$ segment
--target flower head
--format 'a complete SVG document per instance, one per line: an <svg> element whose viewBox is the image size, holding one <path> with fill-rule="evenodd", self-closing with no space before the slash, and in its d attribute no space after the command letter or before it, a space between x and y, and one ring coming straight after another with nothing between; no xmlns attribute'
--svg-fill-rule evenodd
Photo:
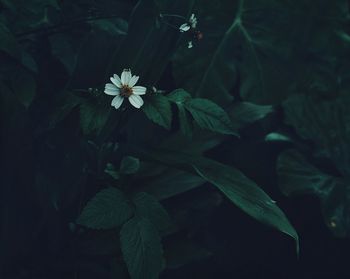
<svg viewBox="0 0 350 279"><path fill-rule="evenodd" d="M197 23L198 22L197 19L194 14L192 14L188 22L187 22L183 24L179 27L180 32L186 32L190 30L192 27L192 29L196 29Z"/></svg>
<svg viewBox="0 0 350 279"><path fill-rule="evenodd" d="M116 73L110 79L112 83L106 83L104 92L108 95L115 96L110 104L117 109L120 107L124 100L124 98L128 98L129 102L136 108L140 108L144 103L140 95L146 94L146 88L142 86L135 86L139 78L138 76L132 76L131 71L127 69L124 69L120 78Z"/></svg>

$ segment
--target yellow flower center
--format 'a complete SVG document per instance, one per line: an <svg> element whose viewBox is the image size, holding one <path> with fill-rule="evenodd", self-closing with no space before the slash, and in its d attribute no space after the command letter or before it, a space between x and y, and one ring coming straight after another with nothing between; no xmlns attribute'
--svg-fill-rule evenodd
<svg viewBox="0 0 350 279"><path fill-rule="evenodd" d="M133 94L133 92L132 88L127 85L122 85L121 89L120 90L120 96L128 98L129 97Z"/></svg>

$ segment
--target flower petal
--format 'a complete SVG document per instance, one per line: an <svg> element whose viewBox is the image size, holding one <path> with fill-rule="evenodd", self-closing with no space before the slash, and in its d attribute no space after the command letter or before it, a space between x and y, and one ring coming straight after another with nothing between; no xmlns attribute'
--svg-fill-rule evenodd
<svg viewBox="0 0 350 279"><path fill-rule="evenodd" d="M133 88L132 86L133 94L138 95L142 95L146 94L146 87L140 86L134 86Z"/></svg>
<svg viewBox="0 0 350 279"><path fill-rule="evenodd" d="M104 93L106 93L108 95L115 96L120 94L118 93L120 93L118 88L117 87L111 88L107 87L107 84L104 91Z"/></svg>
<svg viewBox="0 0 350 279"><path fill-rule="evenodd" d="M120 107L123 102L124 98L119 95L115 96L117 97L114 97L111 103L111 105L117 109Z"/></svg>
<svg viewBox="0 0 350 279"><path fill-rule="evenodd" d="M110 78L111 81L116 87L121 88L122 84L120 79L118 75L113 75L115 76Z"/></svg>
<svg viewBox="0 0 350 279"><path fill-rule="evenodd" d="M123 85L128 85L129 83L130 78L131 80L131 71L129 70L125 70L127 69L123 70L122 74L121 75L121 81Z"/></svg>
<svg viewBox="0 0 350 279"><path fill-rule="evenodd" d="M133 87L137 82L139 78L139 76L132 76L132 77L129 81L129 87Z"/></svg>
<svg viewBox="0 0 350 279"><path fill-rule="evenodd" d="M117 88L116 85L115 85L111 83L107 83L106 85L105 83L105 89L116 89Z"/></svg>
<svg viewBox="0 0 350 279"><path fill-rule="evenodd" d="M185 32L189 30L190 29L190 25L187 23L182 24L179 28L180 32Z"/></svg>
<svg viewBox="0 0 350 279"><path fill-rule="evenodd" d="M140 108L144 103L142 99L139 95L135 95L133 94L128 98L130 103L136 108Z"/></svg>

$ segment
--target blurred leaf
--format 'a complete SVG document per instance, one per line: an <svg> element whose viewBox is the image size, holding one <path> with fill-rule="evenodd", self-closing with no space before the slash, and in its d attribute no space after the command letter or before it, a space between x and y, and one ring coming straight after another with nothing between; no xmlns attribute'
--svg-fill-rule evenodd
<svg viewBox="0 0 350 279"><path fill-rule="evenodd" d="M185 105L186 109L190 112L197 124L202 128L210 130L219 133L233 135L237 135L237 133L233 128L231 121L226 112L220 107L211 101L206 99L196 98L198 99L192 99L187 101Z"/></svg>
<svg viewBox="0 0 350 279"><path fill-rule="evenodd" d="M160 78L164 70L168 64L171 56L177 46L177 42L179 37L179 32L170 27L166 24L159 24L159 12L170 11L174 14L188 14L193 4L194 0L188 1L183 0L179 1L163 1L160 5L160 1L148 0L140 0L132 12L129 22L130 22L128 33L120 49L116 51L110 64L108 75L115 73L115 71L120 72L125 68L129 68L140 76L143 82L148 86L154 85ZM159 10L160 6L162 10Z"/></svg>
<svg viewBox="0 0 350 279"><path fill-rule="evenodd" d="M88 135L94 133L99 133L104 126L108 119L111 108L109 101L105 96L90 96L82 102L79 107L80 109L80 119L81 127L84 133Z"/></svg>
<svg viewBox="0 0 350 279"><path fill-rule="evenodd" d="M12 84L12 88L14 93L20 102L27 108L30 106L35 97L37 88L36 82L32 75L23 70L19 70L13 75L12 76L11 82Z"/></svg>
<svg viewBox="0 0 350 279"><path fill-rule="evenodd" d="M311 163L316 160L307 159L301 154L295 151L289 151L281 154L278 163L278 169L280 180L280 187L287 195L309 193L313 194L320 198L326 223L334 234L338 236L345 236L349 235L350 227L350 213L349 208L350 202L348 199L350 189L349 182L350 173L349 169L350 165L350 148L349 144L350 136L350 113L349 109L350 105L350 99L348 94L344 94L335 99L328 99L324 100L316 97L300 95L291 96L283 105L285 112L285 122L293 126L300 137L308 140L315 144L313 155L314 159L326 157L334 166L338 176L324 173Z"/></svg>
<svg viewBox="0 0 350 279"><path fill-rule="evenodd" d="M10 55L15 58L19 58L20 56L19 50L17 44L17 42L15 38L5 24L1 21L0 22L0 51L2 51Z"/></svg>
<svg viewBox="0 0 350 279"><path fill-rule="evenodd" d="M221 1L217 2L209 1L197 1L194 10L198 19L198 28L203 34L203 39L196 44L193 49L188 49L186 45L187 41L193 40L192 35L183 34L183 45L176 53L174 60L174 75L178 85L183 87L195 97L208 98L221 105L225 105L233 100L231 93L236 81L236 67L232 58L232 47L234 38L232 34L235 30L235 23L233 23L236 12L237 1Z"/></svg>
<svg viewBox="0 0 350 279"><path fill-rule="evenodd" d="M91 26L95 29L104 31L110 34L121 35L126 35L128 30L128 22L120 18L115 18L117 19L101 19L95 20L90 22Z"/></svg>
<svg viewBox="0 0 350 279"><path fill-rule="evenodd" d="M123 226L120 233L121 245L122 253L132 279L154 279L158 277L164 266L162 245L161 244L161 240L156 228L149 220L142 218L134 217L125 224Z"/></svg>
<svg viewBox="0 0 350 279"><path fill-rule="evenodd" d="M176 53L174 60L174 75L178 86L183 87L197 97L208 98L223 106L233 100L231 94L239 90L240 96L246 101L259 104L276 104L301 87L311 87L310 83L304 86L298 83L309 83L317 78L318 73L325 68L329 71L329 67L338 59L334 51L334 30L340 28L347 19L348 15L348 5L346 0L333 1L321 0L317 4L305 1L273 0L242 0L236 1L222 0L215 2L202 0L197 2L196 8L198 20L198 28L203 34L203 38L189 51L185 46ZM184 40L193 40L193 38L185 35ZM323 30L322 34L318 31Z"/></svg>
<svg viewBox="0 0 350 279"><path fill-rule="evenodd" d="M163 233L170 229L172 225L172 223L168 214L164 207L158 202L156 198L144 192L139 192L134 196L133 201L136 207L136 214L141 217L147 219L158 229L160 233Z"/></svg>
<svg viewBox="0 0 350 279"><path fill-rule="evenodd" d="M344 237L350 234L350 215L349 206L350 202L349 198L350 194L350 189L349 184L345 184L343 179L324 173L307 161L305 157L296 150L289 150L282 153L279 157L277 167L279 178L279 184L284 194L291 196L306 194L311 194L315 195L320 199L326 224L333 233L339 237Z"/></svg>
<svg viewBox="0 0 350 279"><path fill-rule="evenodd" d="M167 129L171 129L172 113L170 103L167 98L160 94L152 94L145 98L145 103L142 107L142 109L148 118L157 124Z"/></svg>
<svg viewBox="0 0 350 279"><path fill-rule="evenodd" d="M120 169L120 173L125 174L132 174L136 173L139 169L140 165L140 163L139 159L131 156L127 156L122 159Z"/></svg>
<svg viewBox="0 0 350 279"><path fill-rule="evenodd" d="M108 174L115 179L116 179L116 180L120 178L120 176L119 172L115 167L113 164L109 163L108 163L105 170L103 171Z"/></svg>
<svg viewBox="0 0 350 279"><path fill-rule="evenodd" d="M310 140L316 143L317 147L316 154L330 158L343 176L350 176L350 152L349 148L350 132L350 96L346 93L333 100L323 100L317 97L300 95L294 95L284 102L283 106L285 114L285 122L295 128L297 132L302 138Z"/></svg>
<svg viewBox="0 0 350 279"><path fill-rule="evenodd" d="M252 103L246 102L237 102L239 103L235 103L232 107L231 106L228 113L233 124L236 129L244 127L257 121L263 118L269 114L270 113L274 111L273 107L269 105L257 105Z"/></svg>
<svg viewBox="0 0 350 279"><path fill-rule="evenodd" d="M83 210L77 221L77 223L93 229L109 229L117 227L121 225L131 217L133 211L127 199L121 191L115 188L106 188L95 195L87 204Z"/></svg>

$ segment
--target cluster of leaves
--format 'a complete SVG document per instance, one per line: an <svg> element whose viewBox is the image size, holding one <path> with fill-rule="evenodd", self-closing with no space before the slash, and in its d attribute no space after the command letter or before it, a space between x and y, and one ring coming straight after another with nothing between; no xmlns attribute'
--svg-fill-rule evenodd
<svg viewBox="0 0 350 279"><path fill-rule="evenodd" d="M321 199L326 222L336 235L347 236L350 230L349 175L350 154L349 143L349 70L350 42L348 32L350 14L347 0L317 2L280 0L196 1L145 0L135 1L80 1L0 0L0 57L3 62L0 72L1 108L3 114L2 139L5 191L4 220L11 219L11 196L26 190L34 195L22 205L29 208L34 204L41 207L37 231L38 235L58 211L78 240L79 253L108 256L111 261L111 271L115 278L157 278L164 268L178 267L196 258L206 256L210 253L193 244L190 239L177 239L172 243L162 241L170 235L177 235L189 229L193 217L189 213L183 218L186 205L179 204L175 209L167 210L169 200L180 199L182 194L207 184L213 185L218 195L224 197L252 217L293 237L298 244L298 235L283 212L264 190L242 172L243 167L208 158L208 152L226 142L230 151L242 131L253 123L267 125L283 111L284 118L257 138L242 138L251 141L251 146L260 141L275 143L285 141L295 149L281 152L277 164L280 188L287 194L313 193ZM121 72L125 68L130 68L148 89L142 110L136 111L126 105L117 111L111 108L109 97L103 94L103 85L112 74ZM160 13L188 16L195 12L204 38L192 49L187 48L188 33L181 34L175 27L183 23L178 17L160 17ZM217 205L210 197L200 208ZM14 247L9 245L0 254L1 258L8 258L8 250ZM329 172L320 157L333 166L335 171ZM178 253L174 247L195 247ZM26 240L17 239L18 247L25 246ZM25 182L16 174L22 169ZM191 206L202 203L199 196ZM152 90L153 85L164 90ZM19 229L15 226L8 231Z"/></svg>

